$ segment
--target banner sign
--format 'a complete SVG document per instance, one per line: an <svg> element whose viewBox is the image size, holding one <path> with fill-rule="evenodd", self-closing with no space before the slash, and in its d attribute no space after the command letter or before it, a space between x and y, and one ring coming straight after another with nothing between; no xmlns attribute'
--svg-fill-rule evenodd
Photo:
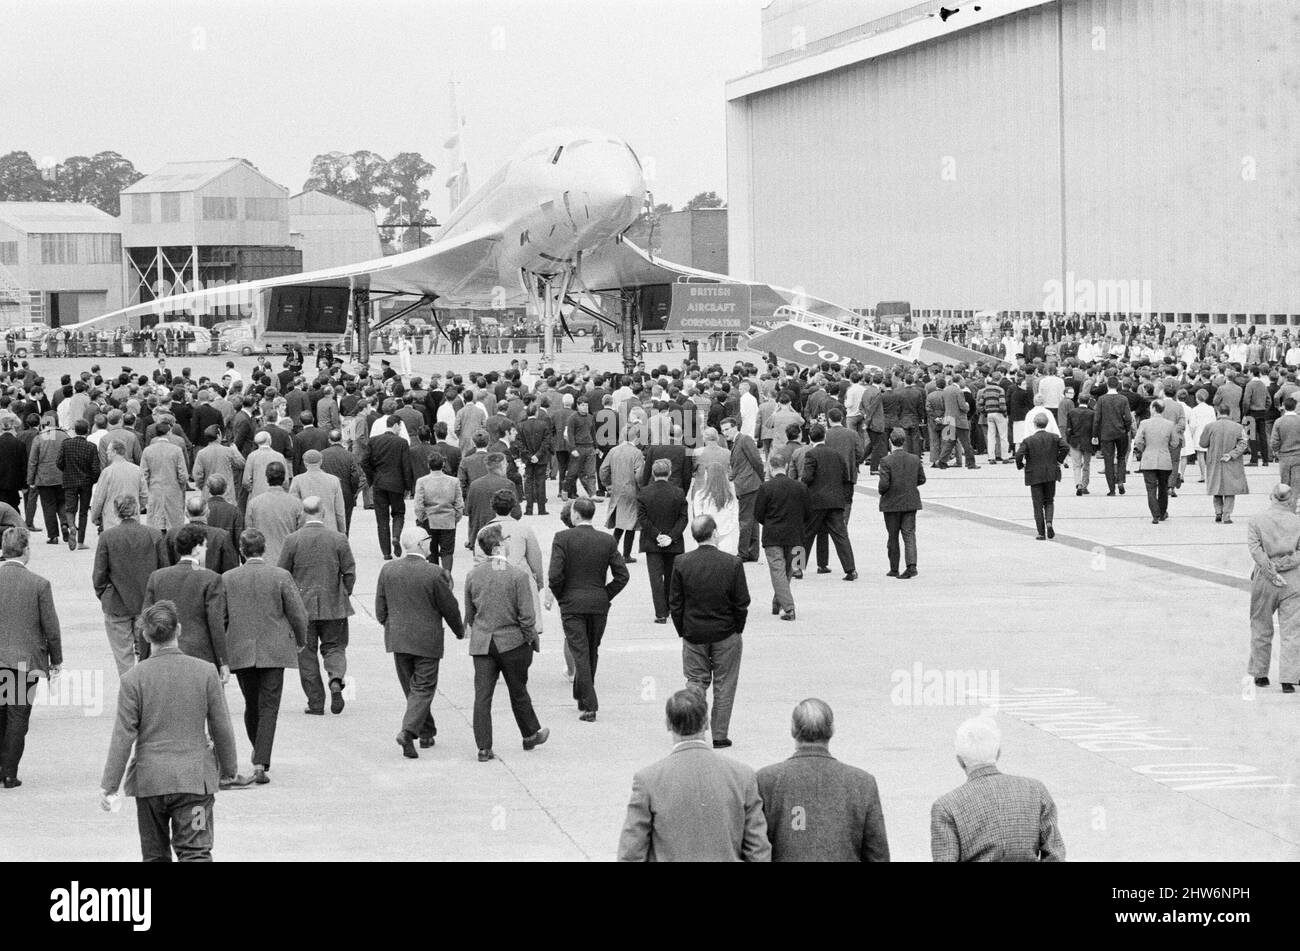
<svg viewBox="0 0 1300 951"><path fill-rule="evenodd" d="M673 283L670 310L664 330L667 334L706 335L717 333L742 333L748 331L750 324L751 287L742 284L706 283Z"/></svg>
<svg viewBox="0 0 1300 951"><path fill-rule="evenodd" d="M813 367L825 362L847 366L853 362L869 367L887 368L897 365L911 365L910 356L898 354L795 323L785 323L749 339L748 348L763 353L773 353L781 363L793 363L800 366Z"/></svg>

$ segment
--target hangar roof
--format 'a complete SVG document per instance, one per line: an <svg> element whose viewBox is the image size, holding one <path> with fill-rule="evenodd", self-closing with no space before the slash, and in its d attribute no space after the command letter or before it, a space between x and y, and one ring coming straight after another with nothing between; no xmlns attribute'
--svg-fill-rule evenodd
<svg viewBox="0 0 1300 951"><path fill-rule="evenodd" d="M193 192L241 165L257 171L246 159L231 158L226 160L175 162L169 163L123 190L122 194L173 192Z"/></svg>
<svg viewBox="0 0 1300 951"><path fill-rule="evenodd" d="M22 233L120 233L121 227L118 219L89 204L66 202L0 202L0 222Z"/></svg>

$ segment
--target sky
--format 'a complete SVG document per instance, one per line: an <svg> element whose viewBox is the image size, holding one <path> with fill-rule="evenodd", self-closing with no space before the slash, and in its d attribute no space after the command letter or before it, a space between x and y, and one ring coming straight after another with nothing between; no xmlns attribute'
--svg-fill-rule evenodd
<svg viewBox="0 0 1300 951"><path fill-rule="evenodd" d="M657 201L680 206L698 192L713 190L726 197L724 83L761 66L760 0L220 0L0 0L0 153L25 150L41 165L74 155L114 149L147 173L169 161L244 157L292 193L299 192L316 153L367 149L388 157L400 151L418 151L439 167L427 186L434 215L445 216L448 166L443 144L452 131L449 82L458 81L472 186L480 183L530 135L554 125L591 125L626 138L655 171L650 186Z"/></svg>

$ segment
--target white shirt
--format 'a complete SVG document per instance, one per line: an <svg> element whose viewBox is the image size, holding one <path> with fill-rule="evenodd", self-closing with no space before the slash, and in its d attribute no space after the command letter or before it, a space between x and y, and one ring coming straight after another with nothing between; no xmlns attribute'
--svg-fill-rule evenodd
<svg viewBox="0 0 1300 951"><path fill-rule="evenodd" d="M388 431L387 416L381 415L373 423L370 433L371 440ZM398 434L409 444L411 444L411 439L404 422L399 422L399 427Z"/></svg>
<svg viewBox="0 0 1300 951"><path fill-rule="evenodd" d="M230 368L223 373L223 378L228 377L232 384L242 382L242 375L237 370Z"/></svg>
<svg viewBox="0 0 1300 951"><path fill-rule="evenodd" d="M1040 381L1037 392L1043 396L1045 407L1052 410L1058 409L1065 390L1065 382L1063 378L1058 376L1046 376Z"/></svg>

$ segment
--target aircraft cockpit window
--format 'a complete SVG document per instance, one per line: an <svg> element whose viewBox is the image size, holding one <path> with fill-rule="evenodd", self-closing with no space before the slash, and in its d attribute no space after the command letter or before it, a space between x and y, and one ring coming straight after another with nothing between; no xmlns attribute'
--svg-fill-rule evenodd
<svg viewBox="0 0 1300 951"><path fill-rule="evenodd" d="M549 163L553 165L557 164L565 147L563 145L556 148Z"/></svg>

